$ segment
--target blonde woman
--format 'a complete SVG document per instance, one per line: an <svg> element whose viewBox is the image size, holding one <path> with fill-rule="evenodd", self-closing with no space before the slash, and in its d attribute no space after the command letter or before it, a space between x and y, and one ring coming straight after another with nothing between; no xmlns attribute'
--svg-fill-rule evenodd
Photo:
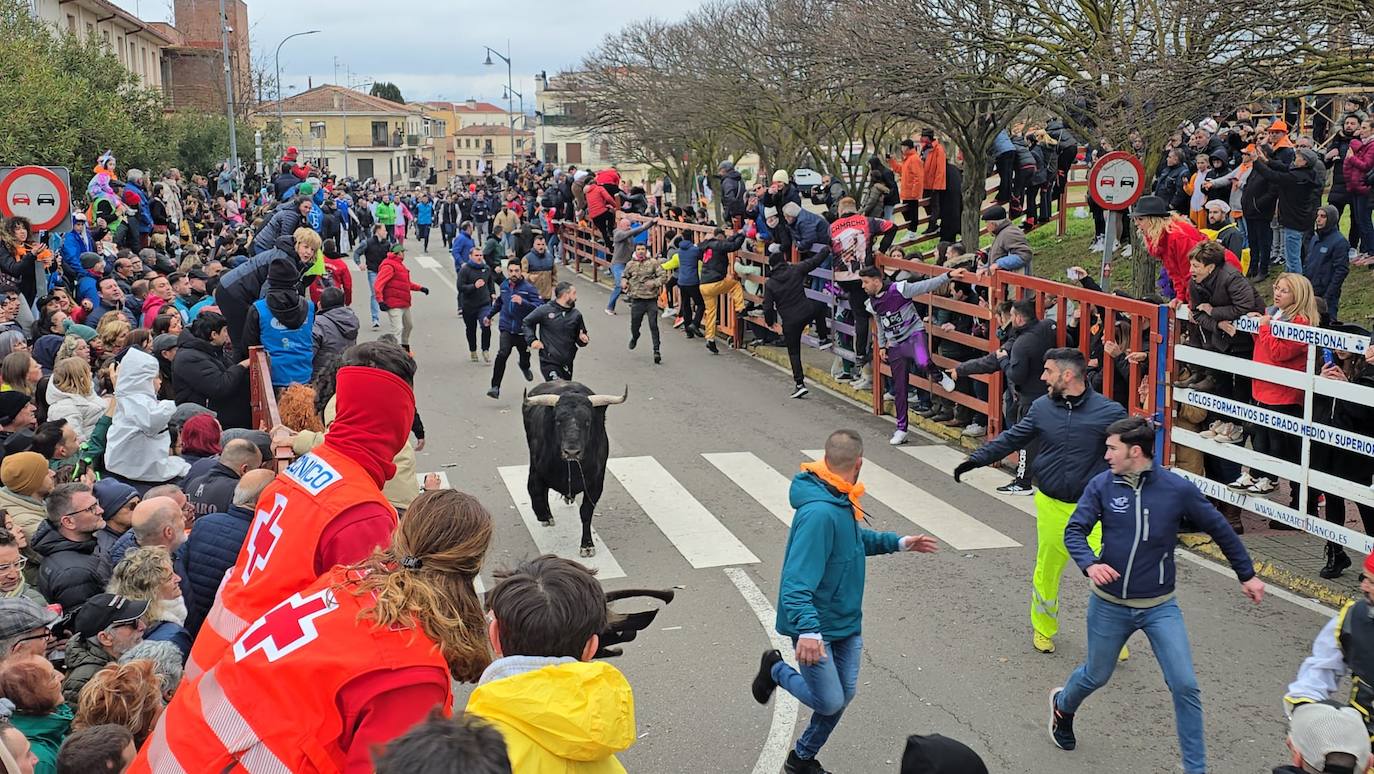
<svg viewBox="0 0 1374 774"><path fill-rule="evenodd" d="M91 350L90 345L80 336L73 334L68 334L64 339L55 356L55 362L72 357L77 357L90 362Z"/></svg>
<svg viewBox="0 0 1374 774"><path fill-rule="evenodd" d="M187 609L180 585L181 577L175 572L170 554L163 546L149 546L130 550L114 568L108 591L136 600L149 602L144 617L146 628L143 641L169 641L178 647L184 661L189 654L192 638L184 627Z"/></svg>
<svg viewBox="0 0 1374 774"><path fill-rule="evenodd" d="M42 377L42 370L37 361L27 352L19 352L15 351L3 358L0 362L0 391L17 391L32 396L38 382Z"/></svg>
<svg viewBox="0 0 1374 774"><path fill-rule="evenodd" d="M1187 218L1171 210L1165 200L1157 196L1143 196L1131 211L1131 216L1142 235L1147 252L1161 262L1171 285L1175 302L1185 304L1189 301L1189 256L1193 247L1208 240Z"/></svg>
<svg viewBox="0 0 1374 774"><path fill-rule="evenodd" d="M89 361L78 356L58 359L46 390L46 396L49 406L47 416L49 420L65 419L76 431L81 440L89 438L100 418L106 413L108 402L95 393L93 377Z"/></svg>
<svg viewBox="0 0 1374 774"><path fill-rule="evenodd" d="M128 345L132 327L122 314L105 314L101 319L97 327L97 337L101 344L104 352L111 355L120 351Z"/></svg>
<svg viewBox="0 0 1374 774"><path fill-rule="evenodd" d="M1271 321L1280 321L1304 325L1316 325L1320 318L1311 282L1301 274L1285 272L1279 275L1273 285L1273 304L1264 314L1251 312L1250 316L1259 318L1259 329L1255 337L1254 362L1300 371L1305 370L1309 344L1278 338L1272 334ZM1255 379L1252 383L1252 396L1258 405L1273 411L1294 416L1302 415L1304 392L1300 389ZM1301 441L1300 436L1254 424L1252 445L1255 451L1293 463L1300 462ZM1232 488L1246 488L1251 494L1267 495L1276 488L1278 478L1253 468L1232 484ZM1291 503L1296 507L1298 486L1292 485L1290 497Z"/></svg>

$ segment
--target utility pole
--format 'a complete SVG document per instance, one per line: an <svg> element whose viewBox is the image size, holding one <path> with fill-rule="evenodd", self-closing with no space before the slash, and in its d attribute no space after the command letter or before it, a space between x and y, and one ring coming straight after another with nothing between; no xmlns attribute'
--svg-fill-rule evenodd
<svg viewBox="0 0 1374 774"><path fill-rule="evenodd" d="M236 122L234 104L234 91L229 50L229 35L231 29L228 23L225 0L219 0L219 12L221 25L222 51L226 96L226 108L229 131L229 149L232 173L236 182L240 180L239 160L236 136Z"/></svg>

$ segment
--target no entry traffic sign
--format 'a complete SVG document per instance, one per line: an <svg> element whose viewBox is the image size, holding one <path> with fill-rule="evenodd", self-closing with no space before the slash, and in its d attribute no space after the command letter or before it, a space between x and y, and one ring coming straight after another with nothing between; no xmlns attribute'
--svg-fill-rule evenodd
<svg viewBox="0 0 1374 774"><path fill-rule="evenodd" d="M64 231L70 229L71 198L69 170L63 167L22 166L18 167L0 167L0 213L7 217L16 216L27 218L32 224L35 231Z"/></svg>
<svg viewBox="0 0 1374 774"><path fill-rule="evenodd" d="M1098 205L1107 210L1125 210L1137 201L1143 193L1145 182L1144 167L1140 160L1132 154L1122 151L1113 151L1102 156L1095 162L1089 173L1088 180L1089 194Z"/></svg>

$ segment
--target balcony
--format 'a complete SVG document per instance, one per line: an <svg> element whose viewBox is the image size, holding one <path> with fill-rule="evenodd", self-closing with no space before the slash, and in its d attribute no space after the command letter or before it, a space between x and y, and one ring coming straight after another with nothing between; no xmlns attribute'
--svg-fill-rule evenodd
<svg viewBox="0 0 1374 774"><path fill-rule="evenodd" d="M587 125L587 119L582 116L561 114L559 115L553 115L545 114L542 118L542 123L544 126L559 127L575 127Z"/></svg>
<svg viewBox="0 0 1374 774"><path fill-rule="evenodd" d="M421 140L420 134L407 134L405 137L407 146L412 147L419 147Z"/></svg>
<svg viewBox="0 0 1374 774"><path fill-rule="evenodd" d="M401 147L401 137L397 135L390 138L384 137L372 136L371 147L378 148L396 148Z"/></svg>

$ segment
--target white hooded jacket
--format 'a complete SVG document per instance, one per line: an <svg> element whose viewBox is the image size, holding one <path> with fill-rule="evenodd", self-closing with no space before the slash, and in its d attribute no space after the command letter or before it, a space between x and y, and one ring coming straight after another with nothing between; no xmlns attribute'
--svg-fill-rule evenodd
<svg viewBox="0 0 1374 774"><path fill-rule="evenodd" d="M47 417L49 421L64 419L73 427L82 441L88 438L106 409L105 401L93 393L88 395L82 395L65 392L50 380L45 394L49 405Z"/></svg>
<svg viewBox="0 0 1374 774"><path fill-rule="evenodd" d="M154 381L158 374L158 365L153 356L136 348L131 348L125 355L117 369L115 390L116 406L105 450L105 467L111 473L123 479L152 483L173 481L184 476L191 466L184 459L170 455L171 440L168 424L176 408L174 400L157 400Z"/></svg>

